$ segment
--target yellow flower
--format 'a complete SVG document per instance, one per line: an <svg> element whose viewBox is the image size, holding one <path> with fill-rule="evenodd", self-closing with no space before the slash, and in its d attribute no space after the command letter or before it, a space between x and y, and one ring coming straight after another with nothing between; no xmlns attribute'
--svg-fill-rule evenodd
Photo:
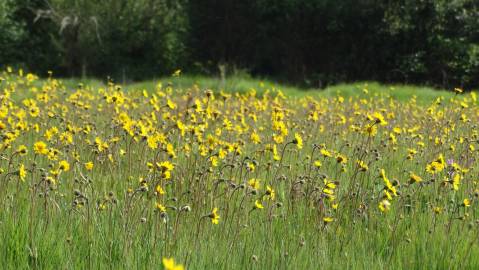
<svg viewBox="0 0 479 270"><path fill-rule="evenodd" d="M299 133L295 133L293 143L294 144L296 145L298 149L302 149L303 147L303 142L302 138Z"/></svg>
<svg viewBox="0 0 479 270"><path fill-rule="evenodd" d="M220 215L218 213L218 209L216 206L208 216L211 220L212 223L214 224L218 224L219 222Z"/></svg>
<svg viewBox="0 0 479 270"><path fill-rule="evenodd" d="M169 161L165 161L163 162L157 163L157 165L161 170L162 172L171 171L174 169L174 165L170 162Z"/></svg>
<svg viewBox="0 0 479 270"><path fill-rule="evenodd" d="M157 185L156 190L155 188L157 195L162 195L166 194L166 193L163 188L159 185Z"/></svg>
<svg viewBox="0 0 479 270"><path fill-rule="evenodd" d="M259 134L255 131L254 130L251 134L250 138L253 143L256 144L260 144L261 142L261 140Z"/></svg>
<svg viewBox="0 0 479 270"><path fill-rule="evenodd" d="M364 172L368 170L369 169L367 164L363 161L361 160L357 160L357 164L359 168L359 170Z"/></svg>
<svg viewBox="0 0 479 270"><path fill-rule="evenodd" d="M331 217L325 216L327 217L323 217L323 220L325 224L330 223L334 221L335 220Z"/></svg>
<svg viewBox="0 0 479 270"><path fill-rule="evenodd" d="M176 264L173 258L163 258L162 261L163 265L165 269L166 270L184 270L184 269L183 265L179 264Z"/></svg>
<svg viewBox="0 0 479 270"><path fill-rule="evenodd" d="M453 183L453 189L456 191L460 190L459 189L460 181L461 177L459 173L455 173L455 175L454 175L452 183Z"/></svg>
<svg viewBox="0 0 479 270"><path fill-rule="evenodd" d="M47 146L44 142L40 141L34 143L34 152L37 154L44 155L48 154L48 151Z"/></svg>
<svg viewBox="0 0 479 270"><path fill-rule="evenodd" d="M471 201L470 200L466 198L466 199L463 200L462 206L466 207L470 207L471 203Z"/></svg>
<svg viewBox="0 0 479 270"><path fill-rule="evenodd" d="M59 170L61 170L65 172L69 170L70 168L70 164L65 160L63 160L59 162Z"/></svg>
<svg viewBox="0 0 479 270"><path fill-rule="evenodd" d="M339 163L343 164L347 163L348 160L347 157L341 154L338 154L336 157L336 161Z"/></svg>
<svg viewBox="0 0 479 270"><path fill-rule="evenodd" d="M25 181L25 180L27 173L26 169L25 168L24 164L21 164L18 172L19 177L21 181Z"/></svg>
<svg viewBox="0 0 479 270"><path fill-rule="evenodd" d="M332 157L332 155L329 151L325 149L321 149L320 152L323 156L324 157Z"/></svg>
<svg viewBox="0 0 479 270"><path fill-rule="evenodd" d="M255 178L253 178L248 181L248 185L253 189L254 189L258 190L260 187L260 180Z"/></svg>
<svg viewBox="0 0 479 270"><path fill-rule="evenodd" d="M26 155L28 151L26 146L24 145L20 145L17 150L16 152L20 154L21 155Z"/></svg>
<svg viewBox="0 0 479 270"><path fill-rule="evenodd" d="M374 115L368 115L368 119L372 121L377 124L383 125L383 126L387 124L384 117L381 113L377 112L376 112L372 114Z"/></svg>
<svg viewBox="0 0 479 270"><path fill-rule="evenodd" d="M94 165L94 163L90 161L90 162L85 163L84 165L86 169L86 170L91 171L93 169Z"/></svg>
<svg viewBox="0 0 479 270"><path fill-rule="evenodd" d="M275 192L273 188L268 185L267 184L265 195L269 197L272 200L276 199L275 198Z"/></svg>
<svg viewBox="0 0 479 270"><path fill-rule="evenodd" d="M422 178L419 176L411 172L410 177L410 183L418 183L422 181Z"/></svg>
<svg viewBox="0 0 479 270"><path fill-rule="evenodd" d="M166 207L159 203L155 203L157 204L155 206L158 211L162 213L166 212Z"/></svg>
<svg viewBox="0 0 479 270"><path fill-rule="evenodd" d="M256 200L255 202L254 209L263 209L264 208L262 204L259 200Z"/></svg>
<svg viewBox="0 0 479 270"><path fill-rule="evenodd" d="M379 208L381 212L386 212L390 210L390 207L391 203L387 200L385 199L383 200L379 203L378 208Z"/></svg>

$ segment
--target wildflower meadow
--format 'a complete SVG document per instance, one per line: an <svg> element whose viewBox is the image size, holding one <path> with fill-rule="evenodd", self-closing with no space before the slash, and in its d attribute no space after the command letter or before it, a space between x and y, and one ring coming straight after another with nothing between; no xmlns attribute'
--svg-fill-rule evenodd
<svg viewBox="0 0 479 270"><path fill-rule="evenodd" d="M150 87L128 87L111 81L100 85L67 85L50 73L46 79L9 68L0 72L0 247L1 269L362 269L479 269L479 172L476 163L479 156L479 110L476 93L457 88L426 99L412 96L398 100L387 91L372 91L365 84L353 95L333 94L289 95L276 86L261 84L241 92L228 89L211 89L200 84L179 85L168 81L157 82Z"/></svg>

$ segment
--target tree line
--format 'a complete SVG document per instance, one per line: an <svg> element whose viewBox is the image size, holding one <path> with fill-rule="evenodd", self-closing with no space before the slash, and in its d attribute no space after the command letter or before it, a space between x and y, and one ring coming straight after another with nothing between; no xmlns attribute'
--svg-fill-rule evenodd
<svg viewBox="0 0 479 270"><path fill-rule="evenodd" d="M217 74L220 66L227 72L244 72L255 75L272 77L318 88L339 81L374 80L389 82L429 84L440 87L474 87L478 85L479 71L479 1L473 0L222 0L1 0L0 5L0 65L14 65L42 74L49 70L64 76L109 76L131 80L146 79L168 74L178 68L190 73Z"/></svg>

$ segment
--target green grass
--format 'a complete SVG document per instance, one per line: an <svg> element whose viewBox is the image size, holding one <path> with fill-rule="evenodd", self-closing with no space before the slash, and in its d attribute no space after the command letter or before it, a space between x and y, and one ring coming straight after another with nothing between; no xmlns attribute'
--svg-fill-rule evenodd
<svg viewBox="0 0 479 270"><path fill-rule="evenodd" d="M287 95L291 97L302 97L306 96L325 97L334 97L340 95L347 97L367 97L363 90L367 88L369 96L382 95L389 95L397 100L406 101L416 95L418 102L429 102L440 96L447 98L454 96L454 92L425 86L404 85L396 84L383 84L376 82L368 82L344 83L330 86L324 89L303 88L276 82L266 79L260 79L243 76L235 76L227 77L224 81L219 78L213 77L189 75L182 75L179 77L166 77L153 80L125 84L124 88L131 90L146 90L150 91L155 88L157 84L161 82L163 86L170 84L176 89L186 89L190 88L194 85L198 85L201 89L210 89L216 91L237 92L244 93L254 89L261 95L267 89L279 89ZM80 82L86 85L97 86L103 85L103 83L94 79L80 80L82 79L66 79L62 81L70 88L75 88Z"/></svg>
<svg viewBox="0 0 479 270"><path fill-rule="evenodd" d="M28 87L20 86L10 99L2 99L0 105L7 108L8 116L0 119L4 125L0 161L0 257L1 269L162 269L162 258L170 257L192 269L477 269L479 265L479 169L475 164L479 157L476 125L479 108L465 93L450 101L453 93L415 86L383 85L371 82L337 85L323 90L303 89L247 78L228 78L224 84L213 78L183 76L125 85L124 91L114 90L99 93L98 88L106 88L101 81L64 80L67 92L43 80L35 84L38 89L44 82L50 101L36 100L41 112L38 117L31 116L23 99L39 97ZM384 198L384 190L393 191L378 175L383 168L398 195L393 197L389 212L382 213L377 206ZM424 170L440 154L468 170L463 172L449 164L435 175ZM172 95L154 100L151 96L139 98L134 92L144 90L152 93L159 81L175 90ZM255 88L259 96L235 95L228 100L207 98L203 90L219 91L224 88L229 93L246 93ZM50 148L59 149L58 157L34 154L33 143L44 140ZM283 119L287 133L283 142L274 142L271 135L281 133L271 119ZM290 99L275 99L273 94L263 99L259 95L274 87L281 88ZM175 165L169 181L155 162L170 161ZM337 181L332 202L327 199L324 180ZM219 207L220 223L214 226L208 216L214 207ZM54 176L60 160L68 160L71 169ZM221 149L229 152L217 167L212 165L212 158L219 154ZM271 185L277 194L275 200L266 200L266 185ZM251 178L260 179L261 187L256 192L247 186ZM333 157L323 157L314 145L322 145L333 153ZM452 187L452 170L462 177L456 191ZM424 178L421 183L409 184L411 171ZM154 208L157 201L168 207L165 217ZM21 156L14 153L20 144L28 146L28 154ZM73 144L65 143L61 137L65 131L72 132ZM370 169L360 172L356 163L359 158L367 163ZM80 82L85 84L76 98L68 98ZM22 181L18 177L21 163L27 168L27 177ZM367 118L380 111L388 123ZM149 139L164 138L154 150L148 145ZM262 143L256 145L251 138L253 130L261 135ZM368 135L365 131L368 124L378 128L377 135ZM48 140L45 132L55 126L59 132ZM109 148L99 150L96 137L107 143ZM342 166L335 157L340 153L349 160ZM442 104L430 105L439 95L447 98ZM278 161L267 144L277 144ZM154 194L157 183L167 192L162 195ZM133 121L120 122L120 113L126 113ZM193 104L185 94L187 88L199 104ZM177 119L189 127L182 135ZM301 149L297 143L295 132L305 141ZM84 162L95 163L92 172L85 169ZM167 144L173 145L176 158L169 155ZM407 159L409 148L418 151L412 159ZM253 209L256 199L264 205L264 209ZM320 168L311 167L311 161L321 160ZM461 205L466 198L472 201L470 208ZM55 178L56 184L44 181L48 175ZM327 225L323 219L326 215L335 219ZM255 169L246 170L246 162L255 164ZM167 98L176 103L176 108L168 107ZM460 107L457 100L467 102L468 106ZM236 145L241 147L241 154L232 150ZM121 104L122 95L132 98ZM418 103L409 101L413 95L417 96ZM192 211L178 211L188 205ZM309 116L317 112L317 122ZM100 204L106 202L107 207L101 211ZM191 90L196 83L200 91ZM313 95L313 100L301 98ZM340 204L336 211L332 203ZM436 214L434 207L442 207ZM338 95L346 99L339 102Z"/></svg>

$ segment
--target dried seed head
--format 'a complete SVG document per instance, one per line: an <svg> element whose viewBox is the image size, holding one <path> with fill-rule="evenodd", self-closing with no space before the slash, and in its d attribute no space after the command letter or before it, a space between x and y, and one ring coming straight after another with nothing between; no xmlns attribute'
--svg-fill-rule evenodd
<svg viewBox="0 0 479 270"><path fill-rule="evenodd" d="M185 212L190 212L191 211L191 207L188 205L184 205L186 206L182 206L180 210L180 211Z"/></svg>

